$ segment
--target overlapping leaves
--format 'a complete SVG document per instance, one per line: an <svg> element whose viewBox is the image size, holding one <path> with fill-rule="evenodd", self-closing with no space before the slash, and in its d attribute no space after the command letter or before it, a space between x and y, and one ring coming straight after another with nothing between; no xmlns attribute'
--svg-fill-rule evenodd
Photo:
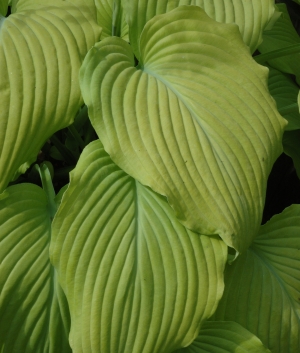
<svg viewBox="0 0 300 353"><path fill-rule="evenodd" d="M300 273L300 239L299 235L300 229L300 205L292 205L280 214L275 216L265 225L261 227L261 231L252 246L231 265L225 270L225 291L216 313L214 319L236 321L260 338L265 345L269 347L272 353L279 353L283 352L292 353L300 351Z"/></svg>
<svg viewBox="0 0 300 353"><path fill-rule="evenodd" d="M250 48L253 53L262 40L262 32L269 24L269 26L278 18L278 14L275 10L274 1L270 0L261 1L259 0L250 1L244 0L235 0L231 1L221 0L148 0L125 0L124 3L126 11L126 16L130 29L130 42L133 48L134 53L138 58L140 57L139 46L139 39L145 25L150 20L156 15L167 13L181 5L194 5L199 6L204 9L208 16L219 22L228 23L234 23L238 25L244 41Z"/></svg>
<svg viewBox="0 0 300 353"><path fill-rule="evenodd" d="M96 22L95 14L91 13L89 6L83 1L52 1L49 6L46 2L24 1L18 1L17 12L5 19L1 26L0 37L0 69L1 73L0 90L1 105L0 116L0 192L3 191L20 166L35 159L43 143L56 131L72 123L76 112L82 104L82 100L78 80L78 71L84 56L88 50L100 38L100 28Z"/></svg>
<svg viewBox="0 0 300 353"><path fill-rule="evenodd" d="M100 141L94 141L84 150L75 169L71 174L70 186L64 194L63 201L53 222L53 241L51 247L51 258L59 274L59 279L68 299L72 322L70 341L73 350L77 352L111 352L154 353L169 352L191 343L198 334L201 322L212 315L223 292L223 270L227 255L225 244L217 237L209 237L191 232L179 223L165 198L155 193L132 178L114 164L102 147Z"/></svg>
<svg viewBox="0 0 300 353"><path fill-rule="evenodd" d="M258 50L262 53L266 53L283 48L294 45L299 45L300 49L300 38L291 21L285 4L278 4L278 10L282 12L281 17L277 20L272 29L264 32L263 37L263 41ZM268 61L271 66L283 72L295 75L299 84L300 82L300 66L299 68L300 53L298 48L298 52L291 55L286 56L273 59Z"/></svg>
<svg viewBox="0 0 300 353"><path fill-rule="evenodd" d="M107 38L93 48L88 54L81 69L81 86L84 99L89 109L90 118L106 150L117 164L129 174L158 193L166 195L178 218L189 228L204 234L220 234L227 244L241 251L245 250L251 242L260 224L265 194L266 180L274 161L282 149L280 142L285 123L279 114L267 88L267 70L254 62L235 25L217 23L208 17L200 7L182 6L166 14L155 17L144 27L139 46L141 55L139 64L136 68L130 45L118 38Z"/></svg>

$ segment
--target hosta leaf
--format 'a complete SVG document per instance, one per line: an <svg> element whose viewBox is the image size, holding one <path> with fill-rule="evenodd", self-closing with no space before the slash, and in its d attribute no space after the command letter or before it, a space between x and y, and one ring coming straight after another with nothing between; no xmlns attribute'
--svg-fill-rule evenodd
<svg viewBox="0 0 300 353"><path fill-rule="evenodd" d="M5 188L19 167L26 162L35 158L46 139L56 131L72 123L76 112L82 104L81 94L78 82L78 71L84 56L89 48L99 39L100 29L94 20L94 17L86 5L75 4L65 1L53 1L51 5L36 4L32 1L18 1L18 12L6 18L1 27L0 36L0 69L1 73L0 90L1 107L0 114L0 168L1 172L0 187L0 193Z"/></svg>
<svg viewBox="0 0 300 353"><path fill-rule="evenodd" d="M219 22L228 23L236 23L238 26L244 41L250 48L253 53L262 40L262 33L265 28L279 16L275 11L274 0L264 0L266 1L254 0L250 1L246 0L175 0L124 0L126 11L127 19L130 29L130 42L134 49L134 53L138 58L140 57L139 44L139 38L146 23L156 15L166 13L181 5L194 5L199 6L205 10L208 16Z"/></svg>
<svg viewBox="0 0 300 353"><path fill-rule="evenodd" d="M205 322L200 331L199 335L193 343L189 346L176 351L175 353L271 353L268 349L264 347L260 340L254 335L237 323L228 321L212 321L210 322Z"/></svg>
<svg viewBox="0 0 300 353"><path fill-rule="evenodd" d="M288 120L288 124L285 129L286 131L300 129L300 118L299 109L297 106L297 99L299 92L299 88L294 82L290 76L270 67L269 79L268 82L269 89L271 94L276 101L279 112ZM289 111L289 107L292 108Z"/></svg>
<svg viewBox="0 0 300 353"><path fill-rule="evenodd" d="M300 38L293 25L291 21L285 4L277 4L278 10L282 12L281 16L276 22L271 30L268 30L263 33L263 43L259 46L259 50L261 53L265 53L276 50L296 44L300 44ZM298 83L300 83L300 67L299 63L300 59L300 53L277 58L278 59L269 60L269 64L275 68L279 70L287 73L294 74L297 78Z"/></svg>
<svg viewBox="0 0 300 353"><path fill-rule="evenodd" d="M231 265L225 270L225 291L213 320L228 320L237 322L259 337L272 353L294 353L300 351L300 219L300 205L293 205L284 210L281 214L275 216L265 225L261 227L261 231L252 246Z"/></svg>
<svg viewBox="0 0 300 353"><path fill-rule="evenodd" d="M101 39L105 38L112 35L119 36L124 39L128 41L128 26L125 20L125 15L121 0L94 0L97 8L97 16L99 25L102 27L102 32Z"/></svg>
<svg viewBox="0 0 300 353"><path fill-rule="evenodd" d="M283 144L284 152L293 159L294 166L296 170L296 172L300 180L300 129L297 130L291 131L286 131L283 136Z"/></svg>
<svg viewBox="0 0 300 353"><path fill-rule="evenodd" d="M51 258L59 274L59 280L66 294L70 308L72 323L70 342L74 352L139 353L167 353L190 343L198 334L201 322L212 315L223 292L223 270L227 255L225 244L217 237L209 237L191 232L182 226L176 219L173 211L165 199L129 176L112 162L99 141L94 141L84 150L75 169L71 173L71 181L53 222L53 241L51 245Z"/></svg>
<svg viewBox="0 0 300 353"><path fill-rule="evenodd" d="M45 352L58 353L64 353L71 352L68 342L68 333L70 321L66 299L56 279L55 271L49 261L49 245L51 231L47 197L42 189L32 184L20 184L7 188L0 196L0 234L1 250L0 261L1 265L0 288L0 353L41 353Z"/></svg>
<svg viewBox="0 0 300 353"><path fill-rule="evenodd" d="M167 197L177 216L186 227L203 234L220 234L227 244L241 251L247 248L260 225L265 195L266 179L274 162L281 150L281 137L285 122L277 111L276 106L267 89L267 69L255 63L243 42L235 25L217 23L208 17L200 7L182 6L166 14L155 17L146 26L140 39L141 59L137 68L130 46L119 38L107 38L100 42L88 53L81 69L80 77L83 96L89 110L89 116L105 148L115 163L140 182Z"/></svg>

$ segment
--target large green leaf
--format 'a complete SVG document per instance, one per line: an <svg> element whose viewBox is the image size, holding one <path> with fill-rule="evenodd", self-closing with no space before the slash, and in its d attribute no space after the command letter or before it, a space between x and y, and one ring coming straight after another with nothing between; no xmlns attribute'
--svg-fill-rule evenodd
<svg viewBox="0 0 300 353"><path fill-rule="evenodd" d="M264 54L272 51L287 47L293 45L300 44L300 38L291 21L285 4L277 4L278 8L282 13L281 17L276 22L271 30L268 30L263 33L263 42L259 47L259 51ZM300 53L296 54L290 55L267 61L270 65L279 70L288 73L296 75L298 83L300 83L300 67L299 63L300 59Z"/></svg>
<svg viewBox="0 0 300 353"><path fill-rule="evenodd" d="M0 113L0 192L3 191L19 167L25 163L34 160L46 139L56 131L72 123L76 112L82 104L82 100L78 80L78 72L83 59L89 48L100 38L100 28L95 21L95 17L84 1L53 1L48 5L33 1L24 0L17 3L18 11L4 20L0 33L0 70L1 74L0 89L1 108Z"/></svg>
<svg viewBox="0 0 300 353"><path fill-rule="evenodd" d="M95 0L96 5L97 9L97 16L99 25L102 27L102 32L101 39L114 35L115 36L119 36L124 39L128 41L128 26L125 20L125 15L121 0Z"/></svg>
<svg viewBox="0 0 300 353"><path fill-rule="evenodd" d="M255 63L241 39L236 25L218 23L208 17L200 7L182 6L166 14L155 17L147 23L140 40L141 58L137 68L130 45L118 38L107 38L94 46L85 58L80 74L82 93L89 110L89 115L98 135L114 162L140 182L167 197L177 216L186 227L202 234L220 234L227 244L241 251L245 250L251 243L260 225L265 196L266 180L274 162L281 151L281 139L285 121L278 113L274 100L270 96L267 86L267 69Z"/></svg>
<svg viewBox="0 0 300 353"><path fill-rule="evenodd" d="M228 321L212 321L210 322L205 322L200 331L199 335L193 343L189 346L176 351L176 353L271 353L268 349L264 347L260 340L254 335L237 323Z"/></svg>
<svg viewBox="0 0 300 353"><path fill-rule="evenodd" d="M266 346L274 353L294 353L300 351L300 231L300 205L293 205L284 210L281 214L274 216L266 225L262 226L258 237L245 254L240 256L232 265L228 266L225 272L225 291L213 320L228 320L237 322L259 337Z"/></svg>
<svg viewBox="0 0 300 353"><path fill-rule="evenodd" d="M66 294L71 312L72 326L70 336L70 343L74 352L137 353L167 353L191 343L198 334L201 322L213 314L223 291L223 269L227 257L225 244L217 237L209 237L191 232L182 226L175 217L174 213L165 199L129 176L115 165L104 150L100 141L93 141L83 152L75 169L71 173L70 185L63 197L62 202L53 222L53 241L51 245L51 259L59 273L59 280Z"/></svg>
<svg viewBox="0 0 300 353"><path fill-rule="evenodd" d="M300 117L299 108L297 103L297 99L299 92L299 87L294 82L290 76L270 67L270 70L268 84L270 92L273 97L276 101L278 110L284 117L289 122L285 129L286 131L300 129Z"/></svg>
<svg viewBox="0 0 300 353"><path fill-rule="evenodd" d="M56 279L56 273L49 261L49 247L51 231L51 218L47 197L43 190L37 186L30 184L20 184L7 188L0 196L0 240L1 244L0 261L1 265L0 288L0 353L66 353L71 352L68 342L68 335L70 320L67 301Z"/></svg>
<svg viewBox="0 0 300 353"><path fill-rule="evenodd" d="M250 48L253 53L262 40L262 33L264 29L278 18L278 14L275 9L273 0L254 0L250 1L246 0L157 0L124 0L126 10L127 20L130 30L129 34L130 38L130 42L134 49L134 53L138 58L140 57L139 44L139 38L146 23L156 15L166 13L181 5L194 5L199 6L205 10L208 16L219 22L228 23L234 23L238 25L244 41Z"/></svg>

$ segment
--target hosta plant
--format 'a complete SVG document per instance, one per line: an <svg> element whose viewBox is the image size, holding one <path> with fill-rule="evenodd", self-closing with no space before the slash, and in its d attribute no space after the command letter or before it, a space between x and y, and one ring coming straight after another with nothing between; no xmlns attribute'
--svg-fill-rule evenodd
<svg viewBox="0 0 300 353"><path fill-rule="evenodd" d="M0 0L0 103L0 250L0 353L66 352L89 353L258 352L295 353L300 350L300 206L292 205L262 225L268 177L276 160L283 150L292 157L299 176L299 134L300 128L298 71L299 39L284 5L275 6L274 1L220 0L73 0L48 2L44 0Z"/></svg>

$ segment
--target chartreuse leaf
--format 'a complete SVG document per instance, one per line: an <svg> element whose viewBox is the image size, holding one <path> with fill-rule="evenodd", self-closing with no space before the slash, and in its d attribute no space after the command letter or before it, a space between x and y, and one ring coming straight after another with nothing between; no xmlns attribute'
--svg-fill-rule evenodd
<svg viewBox="0 0 300 353"><path fill-rule="evenodd" d="M293 53L292 55L288 55L274 59L268 61L269 64L275 68L281 71L295 75L299 84L300 80L300 68L299 64L300 58L300 38L293 25L291 21L285 4L277 4L278 10L282 12L281 16L276 22L271 30L268 30L263 33L263 42L259 47L259 51L264 54L270 52L280 49L283 49L290 46L295 45L299 45L298 53ZM273 58L275 56L272 54Z"/></svg>
<svg viewBox="0 0 300 353"><path fill-rule="evenodd" d="M98 140L93 142L85 148L76 167L71 173L71 181L53 222L53 235L51 247L51 259L59 274L59 280L66 294L70 309L72 324L70 336L70 345L75 353L85 352L154 353L169 352L191 343L197 336L202 322L212 315L223 292L223 269L227 257L225 244L217 237L209 237L191 232L179 223L165 198L139 183L114 164Z"/></svg>
<svg viewBox="0 0 300 353"><path fill-rule="evenodd" d="M242 40L236 25L218 23L208 17L200 7L182 6L166 14L155 17L145 25L140 41L141 56L139 64L136 68L131 47L119 38L107 38L94 46L85 58L80 74L82 92L93 125L105 148L115 163L140 182L167 197L177 216L186 227L202 234L219 234L227 244L243 252L251 243L260 225L265 196L266 180L274 161L281 152L281 139L285 121L278 113L275 103L268 92L267 83L268 69L256 64Z"/></svg>
<svg viewBox="0 0 300 353"><path fill-rule="evenodd" d="M293 159L294 166L297 174L300 180L300 129L292 131L286 131L283 136L283 144L284 152Z"/></svg>
<svg viewBox="0 0 300 353"><path fill-rule="evenodd" d="M240 31L244 41L250 48L251 52L254 52L262 40L262 33L265 28L270 25L278 18L279 14L275 11L274 0L264 0L266 1L254 0L250 1L246 0L233 0L231 1L225 0L153 0L124 0L124 4L126 11L127 19L130 29L129 33L131 46L133 46L135 55L140 58L139 39L145 25L150 20L156 15L166 13L176 8L181 5L194 5L199 6L204 9L208 16L219 22L228 23L234 23L238 25Z"/></svg>
<svg viewBox="0 0 300 353"><path fill-rule="evenodd" d="M56 131L72 123L76 112L82 104L82 100L78 80L78 72L83 58L90 47L99 39L100 29L87 5L78 1L71 2L65 1L52 1L50 5L24 0L17 3L18 11L6 18L1 27L0 36L0 70L1 74L0 89L1 108L0 113L0 168L1 172L0 187L0 192L4 190L10 180L21 165L35 158L46 139Z"/></svg>
<svg viewBox="0 0 300 353"><path fill-rule="evenodd" d="M70 321L69 313L66 299L56 279L56 273L49 260L49 247L51 231L51 215L49 211L49 202L44 191L36 185L30 184L20 184L7 188L0 196L0 240L1 244L0 261L1 265L0 288L0 353L37 353L41 352L58 353L64 353L71 352L68 342L68 336Z"/></svg>
<svg viewBox="0 0 300 353"><path fill-rule="evenodd" d="M297 102L297 98L299 93L299 88L294 82L290 76L270 67L270 70L268 82L269 89L271 94L276 101L278 110L284 117L289 122L285 129L287 131L293 130L300 129L300 120L299 107Z"/></svg>
<svg viewBox="0 0 300 353"><path fill-rule="evenodd" d="M123 1L119 0L94 0L97 8L97 14L98 22L102 29L101 39L105 38L109 36L119 36L125 40L128 40L128 25L125 19L125 13L122 5Z"/></svg>
<svg viewBox="0 0 300 353"><path fill-rule="evenodd" d="M259 337L272 353L294 353L300 351L300 223L300 205L292 205L284 210L281 214L274 216L268 223L261 227L261 231L252 246L231 265L225 270L225 291L213 320L228 320L237 322Z"/></svg>
<svg viewBox="0 0 300 353"><path fill-rule="evenodd" d="M216 321L212 322L205 322L201 328L199 335L193 343L189 346L176 351L175 353L270 353L270 350L267 349L258 338L236 322Z"/></svg>

